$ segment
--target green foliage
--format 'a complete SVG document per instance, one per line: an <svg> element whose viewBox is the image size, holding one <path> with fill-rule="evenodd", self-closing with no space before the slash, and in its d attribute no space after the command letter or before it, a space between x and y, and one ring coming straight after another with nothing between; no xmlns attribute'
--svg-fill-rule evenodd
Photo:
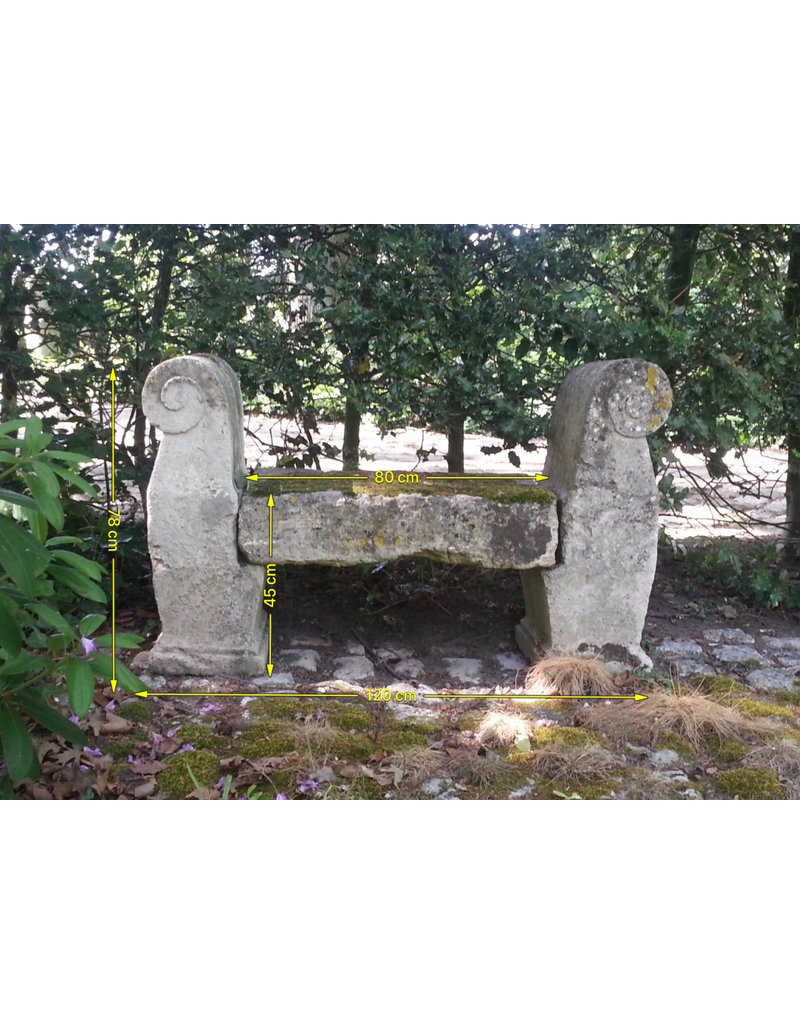
<svg viewBox="0 0 800 1024"><path fill-rule="evenodd" d="M751 606L789 610L800 608L800 581L781 563L775 544L763 542L748 542L733 540L724 540L683 548L674 554L686 566L686 578L713 584L722 592Z"/></svg>
<svg viewBox="0 0 800 1024"><path fill-rule="evenodd" d="M38 778L38 761L28 727L31 721L77 745L86 742L82 731L48 703L47 697L66 686L68 702L75 715L84 716L92 703L96 678L110 678L110 656L93 648L107 637L90 640L105 620L105 613L87 611L87 604L106 605L106 594L100 585L106 570L82 553L87 545L77 536L50 534L64 527L68 491L76 489L94 496L94 490L75 470L86 458L61 446L36 417L9 421L0 426L0 677L0 746L11 782ZM134 690L142 686L134 675L118 662L117 676L122 687ZM128 646L139 640L128 636Z"/></svg>

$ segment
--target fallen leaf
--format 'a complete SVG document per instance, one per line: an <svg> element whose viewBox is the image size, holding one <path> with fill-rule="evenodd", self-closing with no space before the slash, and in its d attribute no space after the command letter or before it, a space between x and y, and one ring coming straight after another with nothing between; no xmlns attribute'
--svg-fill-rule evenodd
<svg viewBox="0 0 800 1024"><path fill-rule="evenodd" d="M149 797L155 793L156 783L154 778L151 778L134 788L133 794L137 799L141 799Z"/></svg>
<svg viewBox="0 0 800 1024"><path fill-rule="evenodd" d="M130 770L134 773L140 775L154 775L164 770L167 766L165 763L155 760L154 761L144 762L137 764L130 764Z"/></svg>

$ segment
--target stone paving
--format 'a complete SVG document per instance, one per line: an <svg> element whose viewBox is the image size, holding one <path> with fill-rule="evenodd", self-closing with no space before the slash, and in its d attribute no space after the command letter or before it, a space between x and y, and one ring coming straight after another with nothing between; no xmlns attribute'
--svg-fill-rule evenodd
<svg viewBox="0 0 800 1024"><path fill-rule="evenodd" d="M442 689L491 690L496 687L522 689L528 663L509 643L483 658L456 657L444 645L420 652L405 644L366 650L362 643L333 643L323 637L306 635L291 638L285 647L275 650L274 658L276 669L271 678L262 677L249 681L247 688L255 692L266 689L291 691L309 685L339 682L359 687L374 685L390 689L411 689L428 692ZM737 628L702 630L697 639L666 638L648 647L660 672L682 680L698 674L735 675L755 690L791 689L800 683L800 637L749 633ZM197 684L212 691L215 679L197 680L186 676L185 685ZM159 677L141 676L149 684L161 689L167 684Z"/></svg>
<svg viewBox="0 0 800 1024"><path fill-rule="evenodd" d="M759 690L792 689L796 679L800 682L800 638L793 636L773 636L762 632L750 633L738 628L704 629L698 639L677 639L665 638L651 650L662 667L681 679L697 674L737 675L753 688Z"/></svg>

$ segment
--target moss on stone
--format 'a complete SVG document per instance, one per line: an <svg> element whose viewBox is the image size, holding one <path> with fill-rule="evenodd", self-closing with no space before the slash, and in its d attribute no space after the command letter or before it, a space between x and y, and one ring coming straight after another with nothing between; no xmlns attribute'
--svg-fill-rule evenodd
<svg viewBox="0 0 800 1024"><path fill-rule="evenodd" d="M593 745L599 745L601 741L597 734L587 729L582 728L559 726L541 726L533 729L532 735L536 743L543 746L548 745L563 747L575 748Z"/></svg>
<svg viewBox="0 0 800 1024"><path fill-rule="evenodd" d="M153 707L149 706L146 700L139 698L140 699L127 701L119 706L116 712L118 716L133 722L142 723L151 721L153 717Z"/></svg>
<svg viewBox="0 0 800 1024"><path fill-rule="evenodd" d="M359 760L367 758L376 751L376 746L367 736L343 731L338 729L324 730L328 735L310 738L310 746L313 751L336 758L351 760Z"/></svg>
<svg viewBox="0 0 800 1024"><path fill-rule="evenodd" d="M268 480L248 481L248 492L255 495L312 493L322 491L336 491L346 496L372 496L395 497L407 494L437 495L444 496L468 495L503 504L533 503L545 506L553 504L557 498L552 492L534 483L493 479L491 473L479 480L453 480L443 477L429 478L424 474L419 474L419 482L376 484L372 475L356 480L347 480L329 476L308 480L302 480L288 476L274 476Z"/></svg>
<svg viewBox="0 0 800 1024"><path fill-rule="evenodd" d="M761 800L782 799L786 795L784 789L775 773L767 769L752 767L744 767L721 773L715 778L715 786L718 791L732 799L751 800Z"/></svg>
<svg viewBox="0 0 800 1024"><path fill-rule="evenodd" d="M706 739L705 745L709 752L717 762L728 763L737 761L744 757L750 748L744 743L731 739L724 738L716 736L711 736Z"/></svg>
<svg viewBox="0 0 800 1024"><path fill-rule="evenodd" d="M672 732L666 732L658 741L655 746L655 750L673 750L682 757L687 759L694 758L696 752L690 743L685 739L676 733Z"/></svg>
<svg viewBox="0 0 800 1024"><path fill-rule="evenodd" d="M209 787L217 782L221 774L219 757L209 751L196 750L175 754L167 759L167 766L157 777L158 790L173 799L183 799L195 790L196 786L189 772L190 768L199 785Z"/></svg>
<svg viewBox="0 0 800 1024"><path fill-rule="evenodd" d="M301 714L306 714L316 711L322 705L321 701L314 702L305 698L296 698L289 696L269 697L249 702L247 706L247 711L251 718L256 719L266 718L271 719L291 719Z"/></svg>
<svg viewBox="0 0 800 1024"><path fill-rule="evenodd" d="M456 724L455 728L460 731L465 731L474 732L479 726L484 716L483 712L478 713L469 713L459 718Z"/></svg>
<svg viewBox="0 0 800 1024"><path fill-rule="evenodd" d="M344 730L361 730L370 728L373 723L373 717L365 706L361 706L355 701L350 701L347 705L331 702L326 709L326 719L332 724Z"/></svg>
<svg viewBox="0 0 800 1024"><path fill-rule="evenodd" d="M229 745L229 741L215 733L213 729L207 725L196 723L192 723L181 727L179 735L181 740L186 743L190 743L197 749L204 749L219 752L224 751Z"/></svg>
<svg viewBox="0 0 800 1024"><path fill-rule="evenodd" d="M751 699L738 699L728 703L737 711L742 714L749 717L778 717L788 719L794 719L794 714L789 708L773 703Z"/></svg>
<svg viewBox="0 0 800 1024"><path fill-rule="evenodd" d="M785 690L781 691L777 691L774 696L776 703L797 707L800 706L800 690Z"/></svg>
<svg viewBox="0 0 800 1024"><path fill-rule="evenodd" d="M382 785L376 780L366 777L362 777L353 780L346 790L340 790L337 795L340 798L362 800L380 800L384 799L388 787ZM335 791L332 790L330 796Z"/></svg>
<svg viewBox="0 0 800 1024"><path fill-rule="evenodd" d="M560 785L552 780L548 780L547 790L544 790L542 795L554 799L564 799L555 796L555 791L562 792L568 799L574 794L584 800L592 800L609 798L613 794L619 791L622 783L616 778L609 778L576 783Z"/></svg>
<svg viewBox="0 0 800 1024"><path fill-rule="evenodd" d="M706 675L697 677L697 685L705 694L720 695L739 694L747 692L747 688L738 680L733 677L725 675Z"/></svg>
<svg viewBox="0 0 800 1024"><path fill-rule="evenodd" d="M136 750L143 741L143 737L137 737L133 735L129 735L122 738L116 739L105 742L102 749L107 754L116 759L125 758Z"/></svg>
<svg viewBox="0 0 800 1024"><path fill-rule="evenodd" d="M239 736L234 743L234 750L243 756L251 759L277 755L294 752L297 747L297 740L278 723L267 721L256 724L250 727Z"/></svg>

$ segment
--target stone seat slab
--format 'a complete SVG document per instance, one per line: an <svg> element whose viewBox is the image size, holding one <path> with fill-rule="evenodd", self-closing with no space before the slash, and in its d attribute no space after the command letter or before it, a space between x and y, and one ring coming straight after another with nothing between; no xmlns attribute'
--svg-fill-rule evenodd
<svg viewBox="0 0 800 1024"><path fill-rule="evenodd" d="M398 496L354 495L331 489L301 493L274 493L273 556L269 556L269 513L266 496L244 494L239 515L239 549L248 563L262 565L270 561L280 564L354 565L407 557L427 557L445 562L471 564L500 569L546 568L555 565L559 521L555 501L506 503L472 495L402 494Z"/></svg>

